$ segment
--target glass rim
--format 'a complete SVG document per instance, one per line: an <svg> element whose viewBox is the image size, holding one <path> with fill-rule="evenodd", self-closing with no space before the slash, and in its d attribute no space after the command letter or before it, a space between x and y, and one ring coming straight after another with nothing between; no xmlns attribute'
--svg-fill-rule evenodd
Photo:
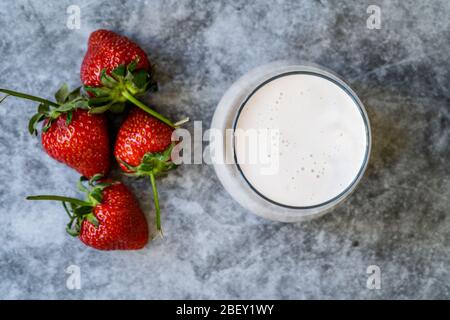
<svg viewBox="0 0 450 320"><path fill-rule="evenodd" d="M322 69L312 66L292 66L295 70L278 72L274 75L268 77L255 87L243 100L240 104L235 116L232 127L233 131L233 155L236 166L241 176L249 187L260 197L274 205L289 209L300 210L315 209L329 205L335 202L337 203L351 193L358 184L362 177L367 167L369 161L371 148L371 130L368 116L363 104L353 90L339 77ZM237 159L235 144L236 140L235 130L242 111L249 100L255 93L270 82L283 77L297 74L303 74L317 76L332 82L344 91L353 101L357 107L363 120L366 133L366 144L364 158L356 176L348 186L337 195L330 199L321 203L309 206L297 206L287 205L270 199L252 185L245 175Z"/></svg>

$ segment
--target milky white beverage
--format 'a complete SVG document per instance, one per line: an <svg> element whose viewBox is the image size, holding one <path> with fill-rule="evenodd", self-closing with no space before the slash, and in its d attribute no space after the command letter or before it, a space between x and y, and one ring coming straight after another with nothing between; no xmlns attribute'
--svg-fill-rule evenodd
<svg viewBox="0 0 450 320"><path fill-rule="evenodd" d="M309 208L326 204L338 198L351 188L364 169L368 154L368 125L364 112L353 96L343 85L329 77L311 72L290 72L274 76L255 88L240 107L234 125L235 132L242 132L254 130L260 132L271 132L266 141L259 140L258 150L266 153L250 164L248 156L250 147L247 139L234 138L234 150L239 170L253 191L270 203L291 208ZM267 170L267 158L277 163L276 170Z"/></svg>
<svg viewBox="0 0 450 320"><path fill-rule="evenodd" d="M211 132L216 133L211 141L214 169L225 190L240 204L249 211L268 219L286 222L296 222L312 219L331 211L346 199L359 183L367 166L371 147L371 134L369 120L362 103L352 89L333 72L316 65L289 61L277 61L253 69L236 80L224 94L217 107L211 123Z"/></svg>

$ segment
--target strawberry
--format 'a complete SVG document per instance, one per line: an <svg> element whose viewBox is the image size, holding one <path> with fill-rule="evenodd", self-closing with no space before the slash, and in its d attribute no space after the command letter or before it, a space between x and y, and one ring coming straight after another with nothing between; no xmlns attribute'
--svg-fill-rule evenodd
<svg viewBox="0 0 450 320"><path fill-rule="evenodd" d="M91 114L87 111L88 105L87 99L82 97L78 89L70 93L65 84L55 93L56 102L5 89L0 89L0 92L10 95L34 101L39 102L38 112L30 119L29 128L30 133L38 135L36 127L39 122L43 122L41 140L43 148L50 156L58 161L66 164L85 176L90 178L98 173L107 174L110 168L110 152L109 148L110 144L106 116L98 114Z"/></svg>
<svg viewBox="0 0 450 320"><path fill-rule="evenodd" d="M102 180L102 175L96 175L88 181L88 186L85 186L86 179L82 177L79 184L79 189L87 193L87 198L83 201L78 199L66 197L48 195L36 196L29 196L26 200L50 200L61 201L70 219L65 230L72 236L78 236L83 243L98 250L135 250L143 248L148 243L148 227L146 219L136 199L126 186L119 182L112 182L108 180Z"/></svg>
<svg viewBox="0 0 450 320"><path fill-rule="evenodd" d="M56 119L48 129L42 133L41 139L44 150L53 158L73 168L85 177L91 177L98 173L107 174L110 168L110 152L109 148L110 144L106 116L99 114L89 114L86 110L78 109L73 111L71 122L67 123L67 115L63 114Z"/></svg>
<svg viewBox="0 0 450 320"><path fill-rule="evenodd" d="M128 116L121 126L118 133L114 150L114 155L120 166L128 175L137 176L149 176L151 181L156 211L156 223L157 229L161 232L161 224L159 202L156 185L155 177L166 173L177 166L171 160L170 156L174 145L171 140L173 129L160 121L137 108L133 108Z"/></svg>
<svg viewBox="0 0 450 320"><path fill-rule="evenodd" d="M97 30L90 35L88 42L88 48L82 63L80 73L81 79L85 89L91 97L88 104L102 112L109 110L116 113L124 110L127 100L157 118L171 127L176 127L170 120L147 106L136 98L136 96L142 95L149 90L156 90L157 87L152 78L150 63L145 53L138 45L127 38L109 30Z"/></svg>
<svg viewBox="0 0 450 320"><path fill-rule="evenodd" d="M100 74L104 68L110 76L112 71L120 65L127 65L138 59L136 70L144 70L148 72L150 69L150 63L144 51L135 43L126 37L111 31L101 29L91 33L88 42L88 48L82 63L80 74L81 80L84 85L92 87L101 87L102 85Z"/></svg>

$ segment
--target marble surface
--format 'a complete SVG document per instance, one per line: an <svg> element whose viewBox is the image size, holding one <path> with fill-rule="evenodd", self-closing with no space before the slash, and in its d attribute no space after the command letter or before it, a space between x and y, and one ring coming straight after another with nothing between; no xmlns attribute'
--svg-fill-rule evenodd
<svg viewBox="0 0 450 320"><path fill-rule="evenodd" d="M348 81L366 105L373 127L373 152L368 170L359 188L344 205L320 219L305 223L289 224L271 222L257 217L241 208L224 190L209 165L186 165L159 182L166 239L156 239L143 250L135 252L100 252L86 247L64 233L66 217L59 204L25 202L24 197L30 194L54 193L77 196L74 185L78 177L76 173L48 157L41 149L40 142L27 133L27 121L34 111L33 103L9 99L0 107L0 215L0 299L149 298L278 298L287 299L310 298L420 298L450 298L450 178L450 106L449 68L450 36L450 3L446 1L193 1L5 1L0 2L0 86L49 97L62 82L77 86L79 69L89 33L98 28L108 28L127 35L142 45L158 68L159 93L145 101L157 104L160 111L174 118L187 115L208 127L217 102L234 80L253 67L278 59L296 59L310 61L332 69ZM149 181L124 180L139 196L143 208L152 215ZM366 27L367 8L371 3L381 7L381 30L371 30ZM366 286L368 265L378 265L381 271L381 290L369 290ZM74 4L81 8L81 28L73 30L66 28L67 7ZM66 287L67 269L72 264L81 269L81 290L71 290Z"/></svg>

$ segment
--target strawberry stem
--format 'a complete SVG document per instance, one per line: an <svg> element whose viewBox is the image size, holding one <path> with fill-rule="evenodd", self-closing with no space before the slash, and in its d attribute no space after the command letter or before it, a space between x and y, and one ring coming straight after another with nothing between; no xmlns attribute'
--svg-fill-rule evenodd
<svg viewBox="0 0 450 320"><path fill-rule="evenodd" d="M160 233L162 235L161 221L160 212L159 201L157 189L156 185L155 176L153 172L150 172L149 174L151 182L153 193L154 202L156 211L156 225L157 229Z"/></svg>
<svg viewBox="0 0 450 320"><path fill-rule="evenodd" d="M28 200L42 200L59 201L71 203L82 206L92 206L92 204L75 198L61 196L47 195L39 195L37 196L29 196L25 198Z"/></svg>
<svg viewBox="0 0 450 320"><path fill-rule="evenodd" d="M0 89L0 92L5 93L5 94L21 98L46 104L52 106L58 106L60 105L56 103L42 98L26 94L19 92L14 91L6 89Z"/></svg>
<svg viewBox="0 0 450 320"><path fill-rule="evenodd" d="M173 128L175 128L175 125L167 118L155 111L150 108L141 102L137 99L131 94L127 91L122 91L122 95L128 100L146 112L163 122Z"/></svg>
<svg viewBox="0 0 450 320"><path fill-rule="evenodd" d="M178 121L175 123L174 124L174 125L176 128L179 127L184 124L188 122L189 122L189 117L187 117L183 119Z"/></svg>

